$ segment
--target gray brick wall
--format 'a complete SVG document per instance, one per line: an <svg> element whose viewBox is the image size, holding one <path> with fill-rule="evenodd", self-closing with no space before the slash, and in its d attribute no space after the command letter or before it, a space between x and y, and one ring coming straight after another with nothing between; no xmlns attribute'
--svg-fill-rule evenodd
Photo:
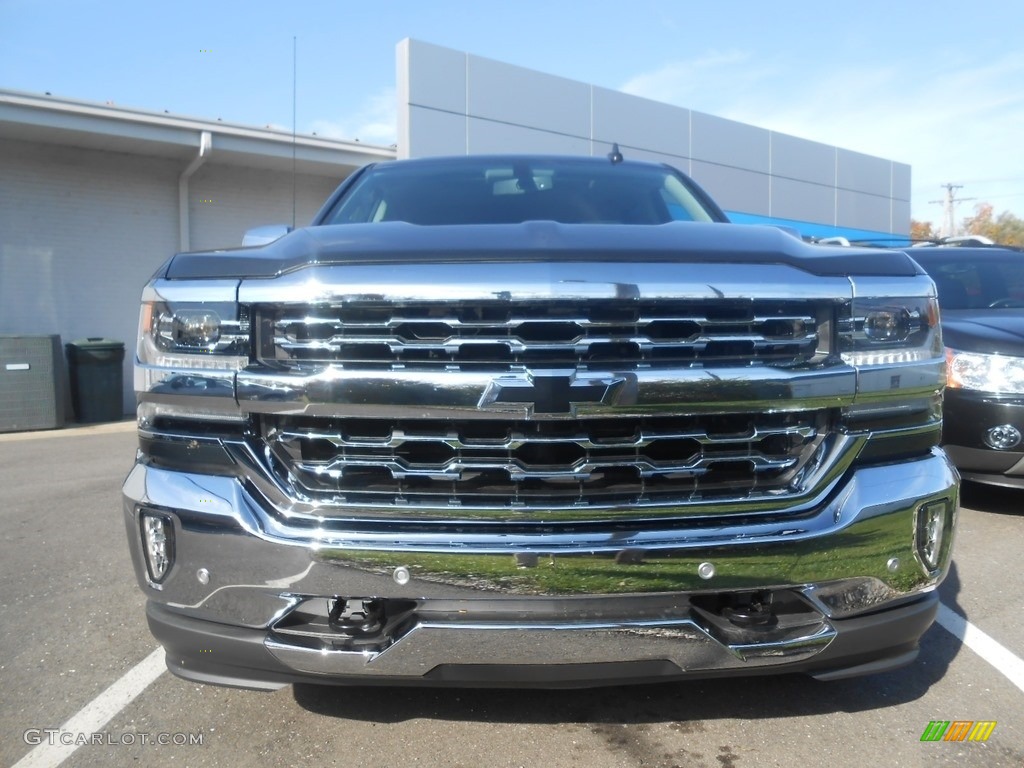
<svg viewBox="0 0 1024 768"><path fill-rule="evenodd" d="M0 334L59 334L64 342L88 336L102 336L125 341L130 353L138 319L138 296L143 283L174 250L177 242L177 165L173 161L16 141L0 141ZM124 403L127 413L133 406L131 367L126 359Z"/></svg>
<svg viewBox="0 0 1024 768"><path fill-rule="evenodd" d="M141 289L153 272L178 249L178 178L184 166L182 161L23 141L0 140L0 334L59 334L64 342L90 336L114 338L126 342L123 400L126 414L134 410L131 361L133 357ZM246 228L291 220L292 179L289 173L210 163L202 166L190 180L191 248L237 247ZM297 182L297 222L306 225L340 179L299 175Z"/></svg>
<svg viewBox="0 0 1024 768"><path fill-rule="evenodd" d="M191 249L206 249L239 246L245 231L256 226L277 223L290 223L292 216L292 180L290 174L267 170L209 163L197 170L190 180L190 201ZM340 179L301 175L296 178L296 224L301 227L308 224L326 198L340 183Z"/></svg>

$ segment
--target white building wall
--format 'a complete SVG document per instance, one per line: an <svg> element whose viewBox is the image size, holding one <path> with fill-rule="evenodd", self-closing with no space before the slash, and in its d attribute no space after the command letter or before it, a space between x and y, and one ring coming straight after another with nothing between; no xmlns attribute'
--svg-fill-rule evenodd
<svg viewBox="0 0 1024 768"><path fill-rule="evenodd" d="M178 179L183 167L182 161L0 138L0 334L59 334L64 342L87 337L105 337L126 342L123 401L126 414L134 410L132 367L141 289L158 267L178 250ZM291 173L217 164L211 160L190 178L190 236L192 249L239 246L245 229L262 224L291 222L292 180ZM340 169L338 178L307 175L297 176L297 223L307 224L344 173Z"/></svg>
<svg viewBox="0 0 1024 768"><path fill-rule="evenodd" d="M868 232L908 234L910 222L910 169L907 165L781 134L754 126L535 71L406 38L397 47L398 157L500 152L527 152L605 155L616 141L627 157L668 163L693 176L726 210L758 218L793 221Z"/></svg>
<svg viewBox="0 0 1024 768"><path fill-rule="evenodd" d="M143 285L162 262L176 249L178 236L176 212L178 164L168 160L78 149L72 147L8 140L0 141L0 334L59 334L64 342L87 337L106 337L126 342L124 405L127 413L134 405L130 360L138 319L138 299Z"/></svg>
<svg viewBox="0 0 1024 768"><path fill-rule="evenodd" d="M279 223L291 224L293 181L290 174L270 170L218 164L212 160L199 168L189 181L191 249L196 250L239 246L245 231L257 226ZM326 198L340 183L341 177L336 178L299 174L295 180L296 206L296 224L301 227L309 223Z"/></svg>

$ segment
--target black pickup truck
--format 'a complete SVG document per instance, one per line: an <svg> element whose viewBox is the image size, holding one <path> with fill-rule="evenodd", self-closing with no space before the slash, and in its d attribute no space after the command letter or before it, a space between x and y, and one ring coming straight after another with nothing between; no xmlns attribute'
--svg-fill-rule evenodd
<svg viewBox="0 0 1024 768"><path fill-rule="evenodd" d="M174 674L200 682L271 689L293 682L564 686L653 681L679 677L804 672L825 680L885 670L911 661L938 608L936 588L947 571L958 503L958 476L939 446L945 362L933 281L903 252L806 244L781 228L733 225L693 181L668 166L608 158L481 156L397 161L364 167L347 179L308 226L259 247L175 255L144 289L136 365L140 451L124 487L124 519L150 625Z"/></svg>

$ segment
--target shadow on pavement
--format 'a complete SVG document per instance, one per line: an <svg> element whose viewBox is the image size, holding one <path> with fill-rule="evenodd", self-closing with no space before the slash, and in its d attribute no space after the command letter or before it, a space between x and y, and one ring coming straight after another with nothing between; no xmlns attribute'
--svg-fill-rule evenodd
<svg viewBox="0 0 1024 768"><path fill-rule="evenodd" d="M713 679L649 685L576 690L476 689L397 687L341 687L298 684L293 687L295 700L302 708L322 715L358 721L391 723L423 718L456 721L545 724L558 723L612 723L616 724L671 723L719 719L769 719L877 709L920 699L944 674L961 647L959 641L939 626L933 626L922 639L920 656L912 665L893 672L827 683L796 675ZM964 615L955 602L960 587L954 564L942 588L943 603Z"/></svg>
<svg viewBox="0 0 1024 768"><path fill-rule="evenodd" d="M961 500L962 506L989 513L1021 516L1024 511L1024 489L1015 489L964 481L961 487Z"/></svg>

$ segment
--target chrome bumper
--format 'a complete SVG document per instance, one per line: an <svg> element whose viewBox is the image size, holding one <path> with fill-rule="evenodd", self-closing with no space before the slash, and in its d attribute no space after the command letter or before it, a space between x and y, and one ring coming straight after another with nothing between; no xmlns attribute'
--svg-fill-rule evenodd
<svg viewBox="0 0 1024 768"><path fill-rule="evenodd" d="M452 531L406 530L396 535L392 526L354 532L335 520L289 520L287 510L274 509L236 478L178 472L137 465L124 484L124 514L137 576L150 601L150 622L167 649L171 669L192 679L262 686L302 679L427 679L454 665L486 669L497 665L526 675L538 665L662 665L673 674L754 671L831 659L844 625L861 620L860 614L915 613L909 636L846 650L847 660L832 659L831 667L863 668L871 656L905 660L931 619L912 607L933 592L947 570L958 492L957 474L939 449L918 460L858 469L827 500L808 514L771 521L705 524L676 522L629 529L569 527ZM332 634L324 617L335 598L376 600L402 607L377 636L357 640ZM140 509L157 510L173 520L176 560L161 585L148 581L138 520ZM949 507L940 566L929 571L918 554L915 526L921 505L945 500ZM768 625L750 627L731 622L716 609L734 596L769 595L783 607ZM222 666L200 654L202 637L217 648L230 635Z"/></svg>

